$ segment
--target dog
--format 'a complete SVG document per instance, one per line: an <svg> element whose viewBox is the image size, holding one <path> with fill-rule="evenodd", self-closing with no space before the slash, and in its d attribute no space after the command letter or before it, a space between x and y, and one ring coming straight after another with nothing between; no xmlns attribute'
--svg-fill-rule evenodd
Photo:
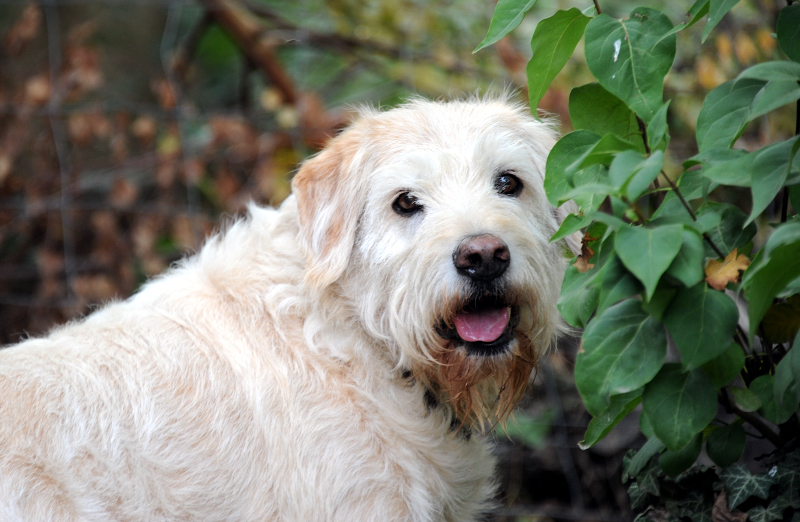
<svg viewBox="0 0 800 522"><path fill-rule="evenodd" d="M568 211L549 206L543 187L546 157L555 140L555 129L506 99L473 99L444 102L414 100L389 111L363 110L358 120L302 165L292 181L292 195L277 209L249 206L249 215L208 240L201 250L147 284L130 299L108 305L47 335L0 350L0 519L4 521L184 520L201 521L471 521L485 513L496 490L491 446L478 429L507 418L532 377L538 357L552 345L562 327L556 305L565 268L564 242L548 242Z"/></svg>

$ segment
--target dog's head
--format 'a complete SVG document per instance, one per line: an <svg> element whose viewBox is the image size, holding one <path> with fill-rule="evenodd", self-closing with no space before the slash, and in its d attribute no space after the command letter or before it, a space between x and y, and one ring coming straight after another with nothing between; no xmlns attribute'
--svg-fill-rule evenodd
<svg viewBox="0 0 800 522"><path fill-rule="evenodd" d="M565 212L549 206L543 188L545 161L556 136L551 127L532 118L527 110L496 99L437 103L418 100L385 113L367 112L349 129L335 139L319 155L305 163L293 181L308 264L305 283L320 294L334 295L340 308L352 311L352 320L381 345L398 368L410 368L415 377L446 396L461 420L478 420L507 415L525 390L539 355L549 347L562 323L555 308L566 264L562 244L548 243Z"/></svg>

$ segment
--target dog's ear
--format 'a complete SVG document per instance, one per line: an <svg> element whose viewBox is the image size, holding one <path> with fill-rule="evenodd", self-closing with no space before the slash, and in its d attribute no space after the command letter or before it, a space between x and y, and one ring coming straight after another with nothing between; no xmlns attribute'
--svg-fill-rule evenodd
<svg viewBox="0 0 800 522"><path fill-rule="evenodd" d="M357 165L358 140L350 136L350 131L332 140L325 149L316 156L306 161L292 180L292 189L297 201L301 240L305 243L307 266L305 282L314 288L322 289L335 282L345 272L353 247L361 206L363 188L358 180Z"/></svg>
<svg viewBox="0 0 800 522"><path fill-rule="evenodd" d="M579 210L577 205L572 200L566 202L559 207L555 209L555 214L557 220L560 226L569 214L577 214ZM582 234L579 232L575 232L565 237L564 240L571 252L575 255L580 255L582 251Z"/></svg>

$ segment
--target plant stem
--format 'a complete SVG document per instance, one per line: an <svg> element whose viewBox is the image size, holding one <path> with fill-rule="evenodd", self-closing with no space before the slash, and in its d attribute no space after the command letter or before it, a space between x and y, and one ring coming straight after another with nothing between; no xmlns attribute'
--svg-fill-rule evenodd
<svg viewBox="0 0 800 522"><path fill-rule="evenodd" d="M729 391L725 388L721 390L719 395L720 401L727 410L737 415L752 426L767 439L777 448L783 447L783 442L779 434L774 431L763 421L759 417L752 413L743 411L736 406L728 395Z"/></svg>
<svg viewBox="0 0 800 522"><path fill-rule="evenodd" d="M691 207L682 195L677 186L666 174L662 169L661 173L664 177L681 202L684 207L689 213L693 221L697 221L697 217ZM725 258L725 254L717 247L708 235L704 231L703 236L704 240L709 244L718 256L720 258Z"/></svg>
<svg viewBox="0 0 800 522"><path fill-rule="evenodd" d="M598 0L593 0L594 4L595 7L598 14L602 14L602 12L599 5Z"/></svg>

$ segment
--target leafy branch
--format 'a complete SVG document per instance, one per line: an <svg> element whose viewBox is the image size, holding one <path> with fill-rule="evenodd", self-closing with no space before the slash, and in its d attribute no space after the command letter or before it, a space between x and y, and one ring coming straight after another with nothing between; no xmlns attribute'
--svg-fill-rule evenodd
<svg viewBox="0 0 800 522"><path fill-rule="evenodd" d="M683 171L674 181L664 170L665 156L670 155L669 102L663 99L663 84L676 56L676 34L706 18L703 40L737 2L696 1L688 11L688 20L676 26L661 11L644 6L634 8L627 19L613 19L593 0L596 16L588 17L575 8L559 11L539 22L532 36L528 80L530 103L533 108L584 38L585 60L597 82L573 88L568 107L575 130L556 142L546 162L545 190L553 206L572 199L580 211L567 217L552 240L580 234L591 257L567 269L558 306L567 323L585 329L575 368L576 385L592 418L581 447L593 446L641 403L640 427L648 442L625 473L634 478L630 493L635 506L645 508L657 501L641 490L644 473L703 477L707 493L702 499L690 488L680 506L694 501L697 507L681 512L659 505L677 518L718 509L733 510L753 493L734 485L744 474L734 471L746 445L745 421L786 455L798 448L800 380L800 219L789 207L800 208L800 23L800 4L790 4L779 12L776 30L778 44L788 60L769 61L752 66L707 94L695 128L699 154L683 160ZM733 147L751 121L789 105L799 106L796 135L750 152ZM766 502L750 501L747 514L754 520L771 520L800 512L800 497L785 498L788 490L782 486L757 495ZM500 0L490 30L479 49L500 39L520 22L534 1ZM718 187L739 187L752 197L749 215L735 205L714 201ZM768 225L766 243L756 242L757 223L768 224L766 210L774 199L781 202L781 219ZM703 449L722 471L705 474L689 470ZM650 218L643 216L636 203L654 192L659 194ZM666 362L668 337L680 352L680 362ZM760 486L765 479L749 475L741 480ZM735 421L717 418L719 404ZM658 456L658 466L646 467L642 464ZM800 477L800 459L791 471ZM724 491L713 489L722 477ZM736 302L747 305L742 315Z"/></svg>

